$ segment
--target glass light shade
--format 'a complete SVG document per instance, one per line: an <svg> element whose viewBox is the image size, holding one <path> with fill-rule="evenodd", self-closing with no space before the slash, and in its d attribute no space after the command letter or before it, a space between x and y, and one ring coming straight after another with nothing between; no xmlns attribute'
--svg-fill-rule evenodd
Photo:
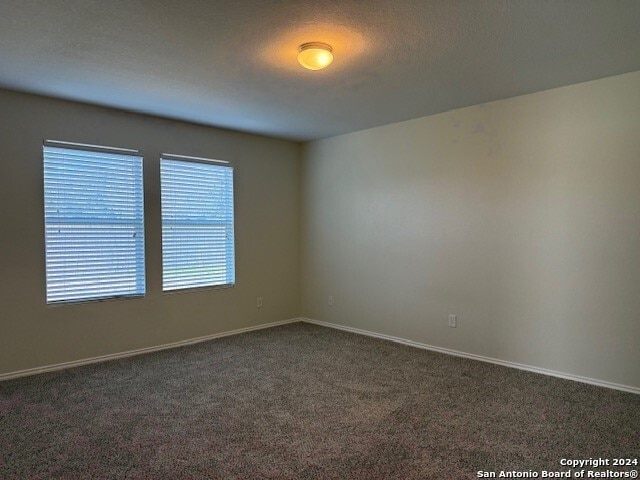
<svg viewBox="0 0 640 480"><path fill-rule="evenodd" d="M333 60L332 47L326 44L317 42L304 43L299 47L298 62L305 68L312 70L319 70L328 66Z"/></svg>

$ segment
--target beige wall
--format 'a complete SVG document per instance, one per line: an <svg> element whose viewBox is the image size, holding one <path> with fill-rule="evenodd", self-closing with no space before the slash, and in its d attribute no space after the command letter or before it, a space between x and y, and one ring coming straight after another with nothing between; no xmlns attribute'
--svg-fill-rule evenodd
<svg viewBox="0 0 640 480"><path fill-rule="evenodd" d="M302 252L303 316L364 329L438 346L640 388L640 72L623 75L472 107L323 140L306 144L302 173ZM458 314L458 328L447 327L447 314ZM327 306L327 296L333 294L335 306Z"/></svg>
<svg viewBox="0 0 640 480"><path fill-rule="evenodd" d="M300 311L299 268L299 145L294 143L23 94L0 90L0 195L2 207L0 243L0 374L30 368L156 345L296 317ZM45 303L43 220L42 139L54 139L138 149L144 153L147 290L146 298L48 307ZM161 253L158 155L162 152L209 157L233 160L235 168L237 283L234 288L169 294L161 293ZM256 309L257 296L264 296L264 308Z"/></svg>
<svg viewBox="0 0 640 480"><path fill-rule="evenodd" d="M301 175L299 170L300 150L295 143L0 90L0 194L3 206L0 254L0 374L155 345L291 318L299 315L401 337L420 342L640 388L640 71L313 142L304 147ZM41 144L46 138L142 149L145 169L147 297L50 307L45 306ZM237 286L229 289L162 294L158 154L165 151L233 160L236 168ZM447 314L458 314L457 329L447 327ZM257 296L264 297L264 309L255 309ZM334 295L335 306L327 306L327 295Z"/></svg>

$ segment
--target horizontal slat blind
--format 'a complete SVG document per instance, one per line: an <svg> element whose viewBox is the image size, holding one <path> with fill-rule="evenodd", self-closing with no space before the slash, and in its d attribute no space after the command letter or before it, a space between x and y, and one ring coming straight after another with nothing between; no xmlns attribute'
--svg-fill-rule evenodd
<svg viewBox="0 0 640 480"><path fill-rule="evenodd" d="M234 219L233 190L233 167L203 163L161 158L162 237L163 271L163 287L164 291L207 286L230 285L235 284Z"/></svg>
<svg viewBox="0 0 640 480"><path fill-rule="evenodd" d="M45 238L46 248L46 294L48 303L89 300L113 297L145 295L142 157L135 155L44 146L44 163Z"/></svg>

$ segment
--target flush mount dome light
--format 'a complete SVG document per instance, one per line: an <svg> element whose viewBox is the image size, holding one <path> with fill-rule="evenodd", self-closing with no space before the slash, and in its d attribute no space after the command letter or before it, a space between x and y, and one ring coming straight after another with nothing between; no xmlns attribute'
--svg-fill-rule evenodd
<svg viewBox="0 0 640 480"><path fill-rule="evenodd" d="M305 43L299 46L298 61L304 68L311 70L319 70L327 67L333 60L332 47L327 44L319 42L308 42L310 43Z"/></svg>

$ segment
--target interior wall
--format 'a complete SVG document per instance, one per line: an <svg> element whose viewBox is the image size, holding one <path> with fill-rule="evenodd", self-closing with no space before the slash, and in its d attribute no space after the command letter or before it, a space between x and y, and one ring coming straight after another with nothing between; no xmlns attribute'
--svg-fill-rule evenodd
<svg viewBox="0 0 640 480"><path fill-rule="evenodd" d="M296 143L30 95L0 90L0 197L3 205L0 265L0 374L152 346L297 317L300 310L299 265L299 188L300 146ZM42 145L44 138L143 150L144 164L147 296L142 298L47 306L45 300ZM230 160L235 168L236 260L236 287L223 289L210 289L168 294L162 294L159 155L163 152ZM264 300L264 308L256 309L256 300L260 295Z"/></svg>
<svg viewBox="0 0 640 480"><path fill-rule="evenodd" d="M640 71L490 103L305 144L302 171L302 250L303 316L390 335L432 345L640 388L640 98ZM448 314L458 315L458 328L448 327ZM328 296L333 295L334 305L328 306Z"/></svg>

